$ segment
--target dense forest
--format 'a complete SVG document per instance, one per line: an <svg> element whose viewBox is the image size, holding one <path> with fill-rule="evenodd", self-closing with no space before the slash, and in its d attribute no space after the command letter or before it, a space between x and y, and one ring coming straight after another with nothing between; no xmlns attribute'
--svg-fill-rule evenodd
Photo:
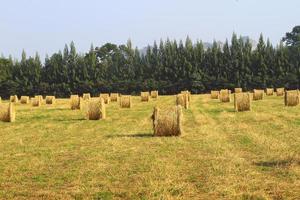
<svg viewBox="0 0 300 200"><path fill-rule="evenodd" d="M148 47L146 52L142 53L137 48L133 48L129 40L126 45L117 45L108 43L100 47L91 47L88 53L83 54L77 53L73 42L63 50L46 57L44 62L42 63L38 54L34 57L27 57L23 50L21 61L0 57L0 96L6 98L11 95L54 95L58 97L67 97L71 94L81 94L88 91L93 95L97 95L102 92L117 92L125 94L133 94L148 90L158 89L160 94L173 94L186 89L194 93L203 93L215 89L241 87L247 91L255 88L278 87L283 87L291 89L299 88L300 84L300 26L295 26L291 32L286 33L279 45L275 47L261 35L256 47L251 46L250 41L233 34L230 42L226 41L221 47L216 41L210 48L205 48L201 41L194 43L188 38L184 41L161 41Z"/></svg>

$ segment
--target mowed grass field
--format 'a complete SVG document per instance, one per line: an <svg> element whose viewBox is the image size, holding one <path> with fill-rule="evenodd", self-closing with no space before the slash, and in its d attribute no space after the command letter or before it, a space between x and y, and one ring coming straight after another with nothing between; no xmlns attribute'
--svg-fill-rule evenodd
<svg viewBox="0 0 300 200"><path fill-rule="evenodd" d="M16 123L0 123L0 199L243 199L247 200L264 199L300 199L300 107L285 107L283 97L265 97L263 101L252 102L252 111L235 113L233 103L221 103L217 100L211 100L209 95L192 95L190 110L184 110L183 123L184 134L179 137L153 137L151 114L155 105L162 106L175 105L175 96L160 96L157 101L140 102L140 97L134 97L132 109L121 109L118 103L110 103L107 107L107 119L100 121L87 121L83 112L70 110L69 99L58 99L55 105L44 105L38 109L28 105L16 104Z"/></svg>

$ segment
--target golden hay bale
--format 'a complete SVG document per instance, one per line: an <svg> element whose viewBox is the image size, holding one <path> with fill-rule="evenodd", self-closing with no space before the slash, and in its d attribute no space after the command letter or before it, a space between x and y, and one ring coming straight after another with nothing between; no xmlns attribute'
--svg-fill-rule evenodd
<svg viewBox="0 0 300 200"><path fill-rule="evenodd" d="M190 92L187 90L183 91L181 91L181 94L187 94L188 98L189 103L191 100L191 92Z"/></svg>
<svg viewBox="0 0 300 200"><path fill-rule="evenodd" d="M231 102L231 91L227 89L223 89L220 91L219 98L221 102Z"/></svg>
<svg viewBox="0 0 300 200"><path fill-rule="evenodd" d="M71 95L70 99L70 103L71 109L72 110L80 109L81 108L80 105L81 104L80 97L77 95Z"/></svg>
<svg viewBox="0 0 300 200"><path fill-rule="evenodd" d="M269 96L273 96L274 92L274 89L272 88L266 88L266 95Z"/></svg>
<svg viewBox="0 0 300 200"><path fill-rule="evenodd" d="M211 99L219 99L219 91L216 91L212 90L211 93Z"/></svg>
<svg viewBox="0 0 300 200"><path fill-rule="evenodd" d="M284 88L276 88L276 92L277 96L284 96L285 90Z"/></svg>
<svg viewBox="0 0 300 200"><path fill-rule="evenodd" d="M42 103L41 100L42 99L38 96L37 96L33 98L31 98L32 106L35 107L40 107Z"/></svg>
<svg viewBox="0 0 300 200"><path fill-rule="evenodd" d="M0 96L0 103L2 103L2 98Z"/></svg>
<svg viewBox="0 0 300 200"><path fill-rule="evenodd" d="M106 118L106 114L105 103L103 98L101 98L97 100L92 100L88 102L87 111L87 119L90 120L97 120L104 119Z"/></svg>
<svg viewBox="0 0 300 200"><path fill-rule="evenodd" d="M141 92L141 101L144 102L148 102L150 97L150 96L149 92Z"/></svg>
<svg viewBox="0 0 300 200"><path fill-rule="evenodd" d="M248 93L235 93L234 96L234 105L235 111L239 112L240 111L250 111L251 109L251 94L247 92Z"/></svg>
<svg viewBox="0 0 300 200"><path fill-rule="evenodd" d="M158 92L156 89L155 91L151 91L150 94L151 98L157 99L158 97Z"/></svg>
<svg viewBox="0 0 300 200"><path fill-rule="evenodd" d="M120 98L120 107L123 108L130 108L132 107L132 103L131 96L129 95L122 95Z"/></svg>
<svg viewBox="0 0 300 200"><path fill-rule="evenodd" d="M243 93L242 88L234 88L234 93L242 93L242 91Z"/></svg>
<svg viewBox="0 0 300 200"><path fill-rule="evenodd" d="M110 97L111 102L118 102L119 100L119 94L117 93L112 93L111 92Z"/></svg>
<svg viewBox="0 0 300 200"><path fill-rule="evenodd" d="M38 98L40 102L41 105L43 102L43 96L41 95L35 95L35 98Z"/></svg>
<svg viewBox="0 0 300 200"><path fill-rule="evenodd" d="M18 101L18 96L16 95L12 96L10 96L10 102L14 103L18 103L19 99Z"/></svg>
<svg viewBox="0 0 300 200"><path fill-rule="evenodd" d="M15 110L13 103L9 103L8 105L6 104L0 104L0 121L7 122L14 122L15 120L16 113Z"/></svg>
<svg viewBox="0 0 300 200"><path fill-rule="evenodd" d="M28 104L30 99L29 100L29 96L21 96L20 101L21 104Z"/></svg>
<svg viewBox="0 0 300 200"><path fill-rule="evenodd" d="M55 104L55 99L56 101L55 97L56 96L46 96L46 104Z"/></svg>
<svg viewBox="0 0 300 200"><path fill-rule="evenodd" d="M105 104L109 104L110 102L110 97L108 93L102 93L101 95L100 93L100 98L102 98L103 99Z"/></svg>
<svg viewBox="0 0 300 200"><path fill-rule="evenodd" d="M173 106L175 107L164 109L162 110L157 107L154 108L154 111L152 117L153 122L154 136L179 136L183 133L182 126L182 110L181 106Z"/></svg>
<svg viewBox="0 0 300 200"><path fill-rule="evenodd" d="M189 103L188 93L183 93L176 95L176 105L179 105L185 108L186 109L190 108L189 107L189 105L190 101Z"/></svg>
<svg viewBox="0 0 300 200"><path fill-rule="evenodd" d="M285 94L284 103L285 101L285 106L297 106L299 103L299 90L289 90L291 91L286 91Z"/></svg>
<svg viewBox="0 0 300 200"><path fill-rule="evenodd" d="M254 101L259 100L263 100L264 96L264 90L254 89L253 92L253 99Z"/></svg>
<svg viewBox="0 0 300 200"><path fill-rule="evenodd" d="M83 96L83 100L87 100L91 99L91 97L90 93L84 93Z"/></svg>

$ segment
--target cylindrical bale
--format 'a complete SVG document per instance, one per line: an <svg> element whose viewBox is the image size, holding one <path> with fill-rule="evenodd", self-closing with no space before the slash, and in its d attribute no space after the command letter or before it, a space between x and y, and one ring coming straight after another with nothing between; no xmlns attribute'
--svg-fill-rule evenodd
<svg viewBox="0 0 300 200"><path fill-rule="evenodd" d="M8 103L10 104L0 104L0 121L7 122L14 122L15 120L16 113L13 103Z"/></svg>
<svg viewBox="0 0 300 200"><path fill-rule="evenodd" d="M153 122L154 136L179 136L183 133L182 126L182 110L181 106L173 106L175 107L164 109L160 109L157 107L154 108L154 111L152 116Z"/></svg>
<svg viewBox="0 0 300 200"><path fill-rule="evenodd" d="M109 104L110 102L110 97L108 93L102 93L101 95L100 93L100 98L102 98L103 99L105 104Z"/></svg>
<svg viewBox="0 0 300 200"><path fill-rule="evenodd" d="M19 99L18 101L18 96L16 95L12 95L14 96L10 96L10 102L14 103L18 103Z"/></svg>
<svg viewBox="0 0 300 200"><path fill-rule="evenodd" d="M29 96L21 96L20 101L21 104L29 104L29 99L30 101Z"/></svg>
<svg viewBox="0 0 300 200"><path fill-rule="evenodd" d="M97 100L92 100L88 102L87 111L87 119L90 120L97 120L104 119L106 118L106 114L105 103L103 98L101 98Z"/></svg>
<svg viewBox="0 0 300 200"><path fill-rule="evenodd" d="M42 103L41 100L42 99L38 96L37 96L33 98L31 98L31 102L33 107L40 107Z"/></svg>
<svg viewBox="0 0 300 200"><path fill-rule="evenodd" d="M255 101L259 100L263 100L264 96L264 90L254 89L253 92L253 100Z"/></svg>
<svg viewBox="0 0 300 200"><path fill-rule="evenodd" d="M188 96L188 93L183 93L176 95L176 105L179 105L186 109L189 109L189 104L190 104Z"/></svg>
<svg viewBox="0 0 300 200"><path fill-rule="evenodd" d="M0 103L2 103L2 98L0 96Z"/></svg>
<svg viewBox="0 0 300 200"><path fill-rule="evenodd" d="M81 105L81 101L79 96L77 95L71 95L70 100L70 106L72 110L76 110L81 108L80 105Z"/></svg>
<svg viewBox="0 0 300 200"><path fill-rule="evenodd" d="M111 92L110 97L111 102L118 102L119 100L119 94L117 93L112 93Z"/></svg>
<svg viewBox="0 0 300 200"><path fill-rule="evenodd" d="M43 100L43 96L41 95L35 95L35 98L38 98L40 102L40 104L42 104L44 99Z"/></svg>
<svg viewBox="0 0 300 200"><path fill-rule="evenodd" d="M211 99L219 99L219 91L212 90L211 93Z"/></svg>
<svg viewBox="0 0 300 200"><path fill-rule="evenodd" d="M191 92L190 92L187 90L183 91L181 91L181 94L187 94L188 100L190 103L191 99Z"/></svg>
<svg viewBox="0 0 300 200"><path fill-rule="evenodd" d="M266 95L269 96L273 96L274 94L274 89L272 88L266 88Z"/></svg>
<svg viewBox="0 0 300 200"><path fill-rule="evenodd" d="M83 93L83 100L90 100L91 98L91 97L90 93Z"/></svg>
<svg viewBox="0 0 300 200"><path fill-rule="evenodd" d="M285 91L285 95L284 100L285 106L297 106L299 103L299 90L292 90L288 91Z"/></svg>
<svg viewBox="0 0 300 200"><path fill-rule="evenodd" d="M150 96L151 94L151 98L156 99L158 98L158 92L156 89L155 91L151 91Z"/></svg>
<svg viewBox="0 0 300 200"><path fill-rule="evenodd" d="M122 95L120 98L120 107L123 108L131 108L132 106L132 100L130 95Z"/></svg>
<svg viewBox="0 0 300 200"><path fill-rule="evenodd" d="M220 92L219 96L220 102L231 102L231 90L226 89L222 89Z"/></svg>
<svg viewBox="0 0 300 200"><path fill-rule="evenodd" d="M150 95L149 92L141 92L141 101L144 102L148 102L149 100Z"/></svg>
<svg viewBox="0 0 300 200"><path fill-rule="evenodd" d="M56 96L46 96L46 104L55 104L55 99L56 101L55 97Z"/></svg>
<svg viewBox="0 0 300 200"><path fill-rule="evenodd" d="M279 96L284 96L285 92L285 89L283 88L276 88L276 95Z"/></svg>
<svg viewBox="0 0 300 200"><path fill-rule="evenodd" d="M234 88L234 93L242 93L243 92L242 88Z"/></svg>
<svg viewBox="0 0 300 200"><path fill-rule="evenodd" d="M251 94L247 92L248 93L235 93L234 96L234 105L235 111L239 112L242 111L250 111L251 109Z"/></svg>

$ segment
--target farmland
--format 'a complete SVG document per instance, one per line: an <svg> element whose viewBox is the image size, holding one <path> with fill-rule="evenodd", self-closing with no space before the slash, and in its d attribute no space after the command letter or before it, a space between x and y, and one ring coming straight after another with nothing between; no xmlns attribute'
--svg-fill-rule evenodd
<svg viewBox="0 0 300 200"><path fill-rule="evenodd" d="M175 96L161 96L156 100L141 103L141 98L137 96L133 97L132 108L121 108L117 102L111 102L106 108L106 119L97 121L86 120L84 111L70 109L69 99L56 99L56 104L33 107L29 104L25 105L16 104L16 121L12 123L0 122L0 199L191 199L300 199L300 107L285 107L283 97L269 96L260 101L253 101L251 111L243 112L235 112L233 102L225 103L211 99L209 95L192 95L189 109L184 109L182 126L184 133L179 137L153 137L151 114L154 106L164 107L175 104Z"/></svg>

